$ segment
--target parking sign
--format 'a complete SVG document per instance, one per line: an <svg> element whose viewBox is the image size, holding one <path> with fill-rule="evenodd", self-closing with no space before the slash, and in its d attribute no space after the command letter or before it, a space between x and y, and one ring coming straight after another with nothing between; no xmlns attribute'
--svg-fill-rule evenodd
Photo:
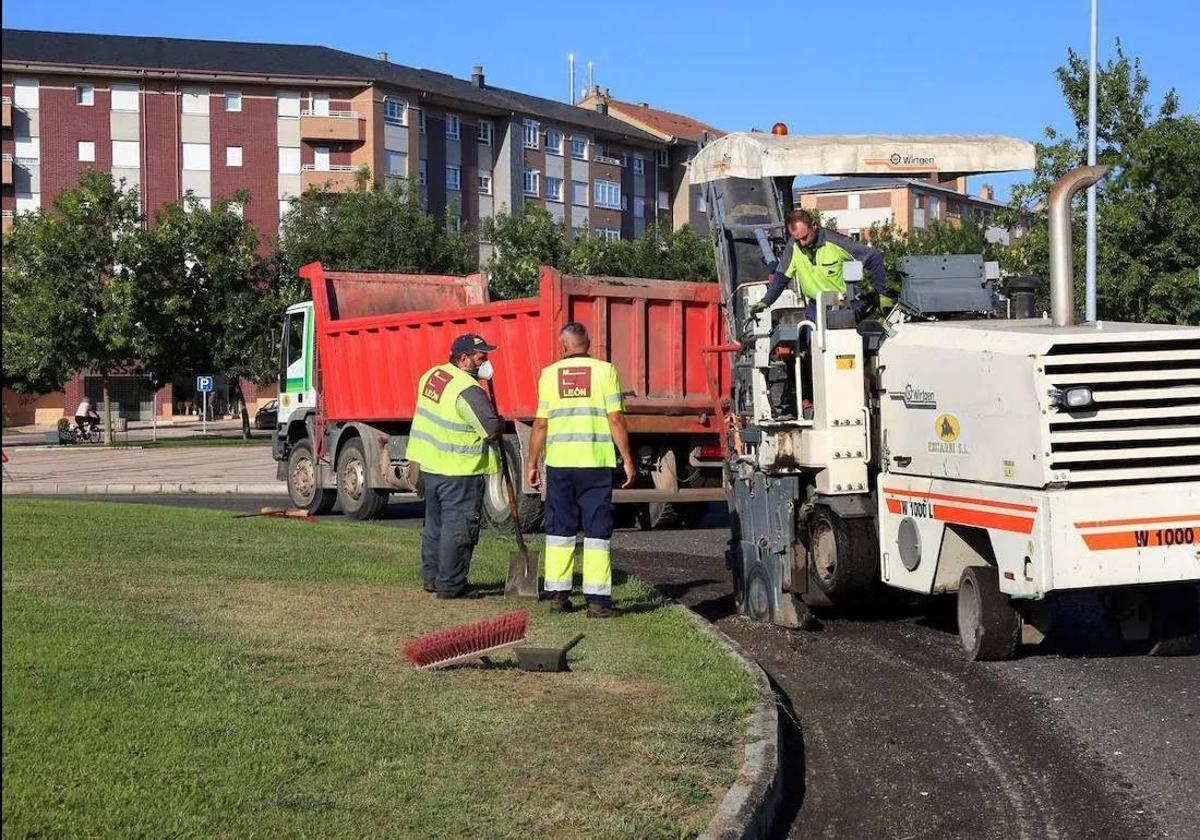
<svg viewBox="0 0 1200 840"><path fill-rule="evenodd" d="M197 392L205 393L213 391L213 376L209 375L199 375L196 379L196 388Z"/></svg>

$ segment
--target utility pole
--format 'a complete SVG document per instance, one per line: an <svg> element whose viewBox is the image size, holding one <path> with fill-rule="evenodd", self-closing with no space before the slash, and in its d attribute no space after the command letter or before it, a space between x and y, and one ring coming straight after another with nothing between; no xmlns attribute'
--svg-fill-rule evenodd
<svg viewBox="0 0 1200 840"><path fill-rule="evenodd" d="M1095 322L1097 318L1097 289L1096 266L1097 250L1096 205L1096 186L1092 185L1087 191L1086 266L1085 319L1089 322ZM1091 0L1090 47L1088 120L1088 150L1087 163L1093 167L1096 163L1097 76L1098 0Z"/></svg>

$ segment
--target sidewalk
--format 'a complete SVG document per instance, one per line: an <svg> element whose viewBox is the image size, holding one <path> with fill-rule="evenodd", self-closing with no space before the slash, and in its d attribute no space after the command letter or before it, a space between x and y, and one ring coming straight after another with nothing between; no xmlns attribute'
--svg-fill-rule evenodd
<svg viewBox="0 0 1200 840"><path fill-rule="evenodd" d="M56 427L24 426L4 428L2 443L4 448L45 444L44 432L51 431ZM175 423L159 420L156 439L162 440L202 436L203 427L200 422L191 420ZM151 421L130 421L127 432L114 432L115 443L130 443L151 441L156 436ZM207 425L208 437L241 437L241 419L211 421ZM267 436L269 431L255 430L256 436Z"/></svg>
<svg viewBox="0 0 1200 840"><path fill-rule="evenodd" d="M18 448L7 450L3 487L3 494L94 494L187 493L286 494L286 484L275 479L276 466L268 446L218 446L157 449L114 449L73 447L67 450Z"/></svg>

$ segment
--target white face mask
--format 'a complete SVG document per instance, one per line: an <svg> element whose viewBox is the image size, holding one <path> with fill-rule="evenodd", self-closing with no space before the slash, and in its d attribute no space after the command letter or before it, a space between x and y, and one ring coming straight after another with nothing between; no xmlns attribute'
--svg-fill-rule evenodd
<svg viewBox="0 0 1200 840"><path fill-rule="evenodd" d="M481 380L491 380L494 373L494 369L490 360L485 360L480 366L476 373L476 377Z"/></svg>

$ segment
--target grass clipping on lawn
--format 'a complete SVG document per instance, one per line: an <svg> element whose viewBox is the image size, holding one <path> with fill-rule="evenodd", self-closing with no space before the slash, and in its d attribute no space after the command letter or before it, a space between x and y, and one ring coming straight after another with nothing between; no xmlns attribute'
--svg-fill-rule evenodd
<svg viewBox="0 0 1200 840"><path fill-rule="evenodd" d="M473 601L437 601L419 588L419 531L333 521L314 524L268 518L233 519L229 513L158 506L15 499L3 502L3 819L6 836L119 835L522 837L680 837L701 831L737 770L744 720L756 697L746 674L639 580L618 580L615 597L628 614L607 623L551 614L545 604L535 605L530 642L557 645L582 629L588 636L572 653L572 674L527 674L511 666L418 673L402 658L403 641L435 629L497 614L527 603L496 597ZM510 544L486 537L476 551L471 578L480 587L501 589Z"/></svg>

